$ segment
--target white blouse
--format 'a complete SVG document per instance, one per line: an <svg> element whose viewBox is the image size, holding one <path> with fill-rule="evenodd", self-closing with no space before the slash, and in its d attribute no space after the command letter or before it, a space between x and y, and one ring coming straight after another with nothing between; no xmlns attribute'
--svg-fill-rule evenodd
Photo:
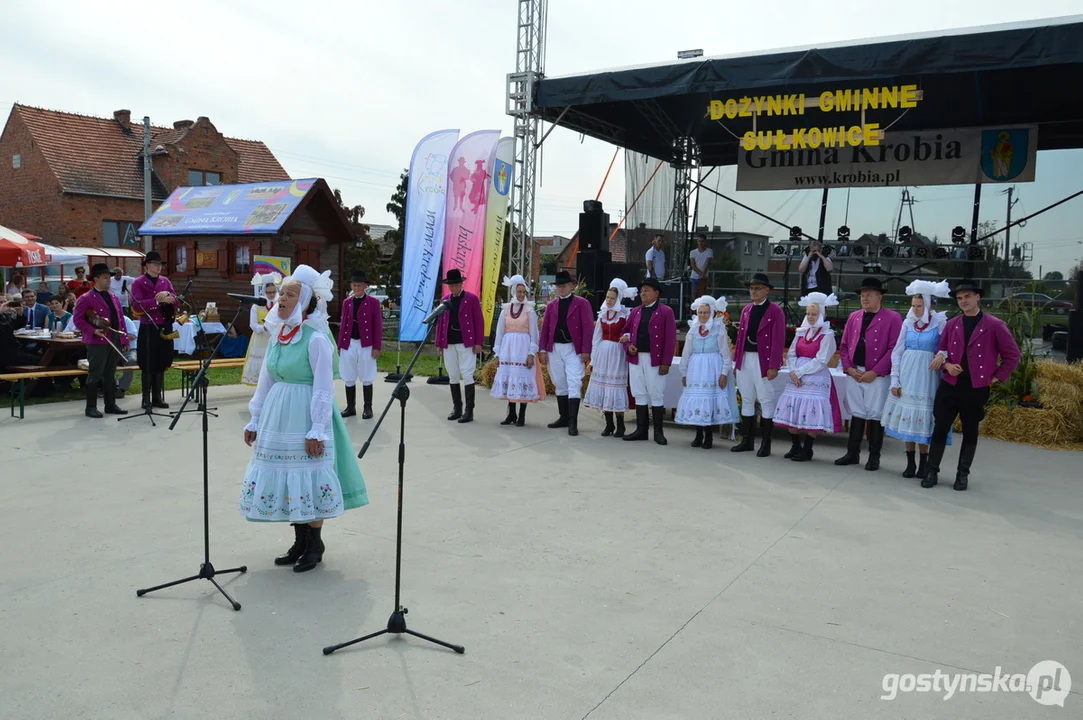
<svg viewBox="0 0 1083 720"><path fill-rule="evenodd" d="M722 323L716 319L708 337L714 336L717 342L718 350L723 359L722 375L730 375L733 363L731 353L728 333ZM683 378L687 376L690 358L693 354L694 333L698 334L698 328L690 328L686 338L682 352L682 359L680 365L680 372Z"/></svg>
<svg viewBox="0 0 1083 720"><path fill-rule="evenodd" d="M837 345L834 332L825 325L820 331L823 336L817 354L800 368L795 368L797 357L797 347L798 339L804 336L804 332L799 329L787 353L787 367L800 378L820 371L827 367L837 348Z"/></svg>
<svg viewBox="0 0 1083 720"><path fill-rule="evenodd" d="M535 311L529 304L525 304L524 310L528 315L528 319L529 333L531 341L528 356L536 355L539 347L539 330ZM501 354L500 350L502 341L506 332L505 325L505 318L509 310L506 306L499 315L497 328L493 348L493 353L499 357Z"/></svg>
<svg viewBox="0 0 1083 720"><path fill-rule="evenodd" d="M313 333L309 342L308 351L310 366L314 377L310 413L312 425L305 438L326 442L331 431L333 404L333 370L332 357L334 350L329 337L321 333ZM262 365L256 390L249 404L251 420L244 430L258 433L260 415L267 395L276 381L269 373L267 362Z"/></svg>
<svg viewBox="0 0 1083 720"><path fill-rule="evenodd" d="M258 321L258 312L259 306L253 305L250 310L250 317L249 322L251 331L254 335L259 334L267 335L270 332L265 328L263 324Z"/></svg>

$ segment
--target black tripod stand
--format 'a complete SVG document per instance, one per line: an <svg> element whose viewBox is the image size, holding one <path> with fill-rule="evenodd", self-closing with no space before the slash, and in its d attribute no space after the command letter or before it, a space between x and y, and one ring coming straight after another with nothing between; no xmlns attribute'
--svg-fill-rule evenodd
<svg viewBox="0 0 1083 720"><path fill-rule="evenodd" d="M140 597L151 592L200 579L209 580L230 603L235 611L239 611L241 607L214 578L218 574L244 573L248 570L246 566L224 570L216 570L210 560L209 523L209 478L208 439L209 433L207 400L208 372L211 361L218 350L216 345L215 352L205 359L180 409L174 415L170 430L174 429L189 402L195 397L199 397L199 406L202 416L203 486L204 559L196 575L149 588L136 590L136 594ZM233 327L244 307L242 304L230 324L229 328ZM219 346L228 333L224 333L219 339Z"/></svg>
<svg viewBox="0 0 1083 720"><path fill-rule="evenodd" d="M428 338L428 334L420 343L409 365L394 389L388 402L358 456L360 458L364 457L375 435L395 400L400 402L400 431L398 461L398 491L395 590L395 608L388 621L386 628L347 642L323 648L323 654L328 655L340 649L386 634L408 634L450 649L460 654L465 653L465 648L414 631L407 628L405 616L409 611L400 604L402 540L403 493L405 453L405 408L411 391L405 384Z"/></svg>

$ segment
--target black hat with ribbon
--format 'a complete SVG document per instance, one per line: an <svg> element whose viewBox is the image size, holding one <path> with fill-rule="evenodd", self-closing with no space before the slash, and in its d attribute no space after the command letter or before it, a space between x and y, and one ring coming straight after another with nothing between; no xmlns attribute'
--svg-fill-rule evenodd
<svg viewBox="0 0 1083 720"><path fill-rule="evenodd" d="M466 279L458 268L452 268L447 271L444 283L449 285L456 284L462 284Z"/></svg>
<svg viewBox="0 0 1083 720"><path fill-rule="evenodd" d="M762 273L755 273L747 283L748 286L755 285L763 285L770 289L774 289L773 285L769 280L766 274Z"/></svg>

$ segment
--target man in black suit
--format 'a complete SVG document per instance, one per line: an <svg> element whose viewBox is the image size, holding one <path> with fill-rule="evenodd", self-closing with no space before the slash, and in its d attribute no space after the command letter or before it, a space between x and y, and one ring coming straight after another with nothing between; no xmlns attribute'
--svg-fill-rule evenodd
<svg viewBox="0 0 1083 720"><path fill-rule="evenodd" d="M34 290L27 288L22 291L23 307L20 312L26 319L26 327L31 327L37 329L42 329L46 327L49 310L46 306L37 302L37 295Z"/></svg>

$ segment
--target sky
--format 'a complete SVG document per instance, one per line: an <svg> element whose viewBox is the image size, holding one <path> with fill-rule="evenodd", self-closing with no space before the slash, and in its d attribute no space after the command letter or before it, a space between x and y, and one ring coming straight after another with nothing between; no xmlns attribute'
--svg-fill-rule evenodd
<svg viewBox="0 0 1083 720"><path fill-rule="evenodd" d="M51 0L5 0L5 39L0 45L0 113L6 118L13 102L104 117L123 107L159 126L206 115L224 135L265 141L292 177L320 176L342 191L347 203L366 207L366 222L394 224L385 206L419 138L438 128L499 129L510 136L513 122L505 113L506 75L515 69L516 0L413 0L397 3L315 0L302 5L284 0L192 0L172 6L140 1L80 3ZM913 0L895 5L839 0L818 8L802 0L763 0L736 14L733 5L712 0L550 0L545 74L556 75L674 60L677 50L699 48L711 56L1078 14L1079 0L953 0ZM595 198L614 153L614 147L558 127L546 140L541 151L535 234L575 234L583 199ZM1083 197L1013 232L1013 241L1034 242L1034 268L1065 270L1083 256ZM1016 212L1031 212L1082 187L1083 150L1040 154L1037 183L1019 184ZM915 231L944 237L953 225L969 223L972 195L970 187L915 188ZM853 190L848 223L855 233L888 231L899 206L899 189ZM741 201L807 229L818 224L818 191L798 193L741 193ZM600 197L614 219L625 198L622 152ZM719 225L780 236L746 211L720 209ZM1006 199L989 191L981 219L1003 219ZM833 190L828 228L841 224L844 194ZM732 188L733 169L721 170L723 191Z"/></svg>

